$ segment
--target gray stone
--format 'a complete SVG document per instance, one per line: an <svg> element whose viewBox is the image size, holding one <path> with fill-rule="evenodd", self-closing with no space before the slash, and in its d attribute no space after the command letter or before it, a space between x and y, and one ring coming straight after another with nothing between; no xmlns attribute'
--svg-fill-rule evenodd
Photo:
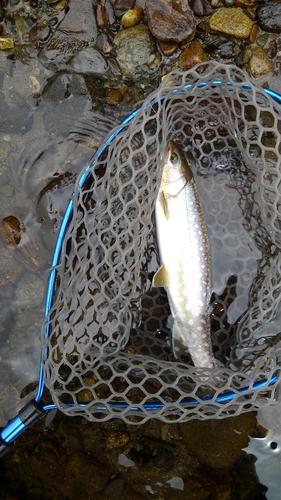
<svg viewBox="0 0 281 500"><path fill-rule="evenodd" d="M74 72L79 73L92 75L90 74L100 74L104 75L107 71L108 67L105 59L100 52L90 47L88 47L80 52L73 58L71 62L70 67Z"/></svg>
<svg viewBox="0 0 281 500"><path fill-rule="evenodd" d="M117 49L117 59L122 72L124 76L131 78L138 77L143 67L148 65L152 54L156 48L155 43L148 29L145 25L137 25L137 26L120 31L116 36L114 42Z"/></svg>

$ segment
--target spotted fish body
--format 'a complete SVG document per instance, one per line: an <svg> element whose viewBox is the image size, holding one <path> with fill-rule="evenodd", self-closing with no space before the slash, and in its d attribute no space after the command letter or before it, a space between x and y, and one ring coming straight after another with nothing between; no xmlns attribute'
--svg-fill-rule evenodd
<svg viewBox="0 0 281 500"><path fill-rule="evenodd" d="M203 213L192 172L179 147L172 142L168 142L161 183L156 203L156 223L158 243L162 265L155 275L153 281L153 286L165 286L168 295L170 307L174 321L172 336L174 353L178 359L188 350L195 366L213 368L215 364L210 337L210 318L208 313L210 297L210 257L208 237Z"/></svg>

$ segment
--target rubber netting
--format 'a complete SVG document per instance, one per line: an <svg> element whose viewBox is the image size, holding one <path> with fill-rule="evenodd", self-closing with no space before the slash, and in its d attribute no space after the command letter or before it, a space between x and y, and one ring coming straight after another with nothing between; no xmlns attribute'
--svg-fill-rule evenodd
<svg viewBox="0 0 281 500"><path fill-rule="evenodd" d="M281 283L281 190L280 147L281 113L279 105L261 88L252 83L246 74L236 67L211 62L186 72L174 72L164 78L159 88L146 99L140 108L128 121L115 129L88 169L83 171L75 189L73 214L63 242L60 265L58 266L53 304L42 331L43 363L46 384L57 407L69 415L80 415L92 421L118 417L130 423L143 422L152 417L167 421L185 421L193 418L208 419L235 415L275 402L278 384L270 385L271 376L280 375L281 359L280 291ZM152 278L159 265L154 219L154 204L158 189L167 140L173 140L181 145L190 161L203 207L210 240L212 267L212 294L210 308L213 349L219 365L215 370L193 367L190 359L175 360L171 348L171 317L165 289L152 289ZM254 385L265 382L258 391Z"/></svg>

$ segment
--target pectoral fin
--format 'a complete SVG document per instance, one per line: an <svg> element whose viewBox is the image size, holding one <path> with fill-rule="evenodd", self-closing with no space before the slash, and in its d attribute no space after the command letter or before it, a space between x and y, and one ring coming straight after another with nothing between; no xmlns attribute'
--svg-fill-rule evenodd
<svg viewBox="0 0 281 500"><path fill-rule="evenodd" d="M170 281L168 273L166 268L165 265L162 265L155 274L153 278L152 285L154 287L166 287L170 285Z"/></svg>

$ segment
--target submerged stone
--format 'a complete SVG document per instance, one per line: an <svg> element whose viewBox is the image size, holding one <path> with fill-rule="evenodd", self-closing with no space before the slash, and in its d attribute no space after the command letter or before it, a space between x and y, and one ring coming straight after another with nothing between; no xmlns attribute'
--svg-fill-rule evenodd
<svg viewBox="0 0 281 500"><path fill-rule="evenodd" d="M107 63L104 57L95 49L88 47L77 54L72 60L70 64L70 68L77 73L90 74L88 75L95 74L105 74L108 68Z"/></svg>
<svg viewBox="0 0 281 500"><path fill-rule="evenodd" d="M14 42L12 37L10 36L12 35L3 35L5 36L0 36L0 50L5 50L14 48Z"/></svg>
<svg viewBox="0 0 281 500"><path fill-rule="evenodd" d="M162 41L171 41L180 43L181 42L192 38L195 32L196 24L193 14L188 4L185 0L181 0L177 1L173 0L158 0L156 3L155 0L146 0L146 11L149 29L156 38Z"/></svg>
<svg viewBox="0 0 281 500"><path fill-rule="evenodd" d="M249 37L254 23L244 12L241 8L224 8L217 11L211 16L210 21L210 28L215 31L218 31L225 34L232 35L242 38L247 38Z"/></svg>
<svg viewBox="0 0 281 500"><path fill-rule="evenodd" d="M281 33L281 1L275 1L273 2L267 2L258 9L257 14L257 23L264 31L272 33Z"/></svg>
<svg viewBox="0 0 281 500"><path fill-rule="evenodd" d="M134 78L141 70L144 66L148 66L150 57L156 48L155 43L146 25L138 25L134 27L122 30L116 36L114 42L117 49L117 60L124 76L130 78Z"/></svg>
<svg viewBox="0 0 281 500"><path fill-rule="evenodd" d="M264 50L260 47L255 47L252 51L252 56L249 62L249 64L250 70L253 76L253 77L258 78L266 75L270 73L274 70L274 66L272 62L269 58Z"/></svg>

